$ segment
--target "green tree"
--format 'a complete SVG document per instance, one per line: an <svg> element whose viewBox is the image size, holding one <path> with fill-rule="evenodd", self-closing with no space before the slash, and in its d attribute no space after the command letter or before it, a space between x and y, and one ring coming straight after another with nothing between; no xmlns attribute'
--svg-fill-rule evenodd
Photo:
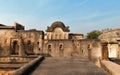
<svg viewBox="0 0 120 75"><path fill-rule="evenodd" d="M94 30L88 33L87 34L86 39L98 39L98 37L101 33L101 32L97 30Z"/></svg>

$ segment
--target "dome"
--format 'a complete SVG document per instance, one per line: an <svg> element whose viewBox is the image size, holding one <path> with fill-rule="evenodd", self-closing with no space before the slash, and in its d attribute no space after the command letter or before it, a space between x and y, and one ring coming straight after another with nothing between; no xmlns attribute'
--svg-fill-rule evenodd
<svg viewBox="0 0 120 75"><path fill-rule="evenodd" d="M54 29L58 27L62 29L63 31L67 32L71 31L69 29L69 27L66 27L63 22L59 21L57 21L53 23L52 24L50 27L48 27L46 31L48 32L52 32Z"/></svg>
<svg viewBox="0 0 120 75"><path fill-rule="evenodd" d="M64 23L59 21L55 21L57 22L52 23L51 27L55 28L58 27L65 27Z"/></svg>

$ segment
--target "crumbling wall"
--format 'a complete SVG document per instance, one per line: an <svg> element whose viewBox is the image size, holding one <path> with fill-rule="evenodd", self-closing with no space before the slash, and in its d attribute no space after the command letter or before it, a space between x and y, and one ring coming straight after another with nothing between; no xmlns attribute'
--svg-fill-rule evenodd
<svg viewBox="0 0 120 75"><path fill-rule="evenodd" d="M49 51L48 46L51 45L51 48L50 55L54 57L74 57L75 56L80 57L80 42L79 41L69 40L51 40L47 41L49 40L44 40L44 50L43 48L45 54L46 52L46 55ZM63 54L61 56L61 51ZM60 47L62 44L62 48ZM62 52L62 51L63 51L64 52Z"/></svg>
<svg viewBox="0 0 120 75"><path fill-rule="evenodd" d="M81 40L80 45L80 53L83 57L87 57L88 58L92 61L97 65L100 66L100 64L99 60L102 59L102 48L100 40Z"/></svg>
<svg viewBox="0 0 120 75"><path fill-rule="evenodd" d="M22 56L21 55L29 54L27 55L32 54L36 54L41 52L39 52L42 48L43 36L43 32L41 31L36 31L32 30L34 31L28 30L30 31L22 30L18 30L16 33L15 29L1 29L0 32L0 56L7 56L14 55L12 54L16 52L12 52L15 50L19 52L18 55ZM19 48L14 49L15 46L16 48L16 45L14 45L15 41L16 43L18 47Z"/></svg>
<svg viewBox="0 0 120 75"><path fill-rule="evenodd" d="M0 56L6 56L10 55L10 47L11 49L10 45L11 46L10 40L11 42L11 38L16 37L16 32L13 30L8 30L6 29L2 30L1 28L0 33L0 49L1 53L0 51Z"/></svg>
<svg viewBox="0 0 120 75"><path fill-rule="evenodd" d="M66 40L58 40L60 41L55 40L51 40L47 41L48 40L44 41L44 47L43 52L44 54L48 54L54 57L70 57L72 55L73 49L72 45L72 41ZM50 48L49 49L49 47L50 47Z"/></svg>
<svg viewBox="0 0 120 75"><path fill-rule="evenodd" d="M42 31L31 30L27 30L25 31L19 31L19 33L20 33L23 40L25 53L28 55L35 54L37 54L38 53L39 55L42 49L43 41L43 35Z"/></svg>

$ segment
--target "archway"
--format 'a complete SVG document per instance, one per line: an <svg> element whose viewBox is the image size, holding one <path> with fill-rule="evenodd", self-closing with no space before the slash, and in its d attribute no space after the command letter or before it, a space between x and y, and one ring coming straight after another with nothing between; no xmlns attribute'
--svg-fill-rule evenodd
<svg viewBox="0 0 120 75"><path fill-rule="evenodd" d="M14 41L13 44L13 48L11 54L14 55L18 55L19 53L19 46L17 41Z"/></svg>
<svg viewBox="0 0 120 75"><path fill-rule="evenodd" d="M59 46L59 53L60 57L64 56L64 52L63 45L61 43Z"/></svg>
<svg viewBox="0 0 120 75"><path fill-rule="evenodd" d="M48 45L48 55L50 55L52 50L52 49L51 45Z"/></svg>
<svg viewBox="0 0 120 75"><path fill-rule="evenodd" d="M30 55L34 54L33 49L34 46L33 45L29 39L27 42L27 47L26 51L27 49L27 54Z"/></svg>
<svg viewBox="0 0 120 75"><path fill-rule="evenodd" d="M103 43L102 46L102 59L108 60L108 55L109 57L108 50L108 43Z"/></svg>

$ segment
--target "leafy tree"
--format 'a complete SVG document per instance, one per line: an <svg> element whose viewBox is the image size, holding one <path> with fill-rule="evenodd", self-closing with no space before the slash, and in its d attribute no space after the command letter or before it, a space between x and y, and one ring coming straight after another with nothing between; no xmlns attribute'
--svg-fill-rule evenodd
<svg viewBox="0 0 120 75"><path fill-rule="evenodd" d="M88 33L87 34L86 39L98 39L98 37L101 33L101 32L97 30L94 30Z"/></svg>

